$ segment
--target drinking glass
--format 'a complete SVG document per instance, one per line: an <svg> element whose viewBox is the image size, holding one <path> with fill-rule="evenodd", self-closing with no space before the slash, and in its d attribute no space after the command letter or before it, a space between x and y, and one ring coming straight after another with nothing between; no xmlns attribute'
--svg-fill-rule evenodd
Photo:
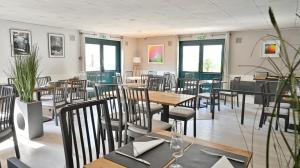
<svg viewBox="0 0 300 168"><path fill-rule="evenodd" d="M182 126L181 122L177 122L176 120L173 121L172 130L172 136L170 144L170 147L173 157L175 157L175 162L168 167L171 168L182 168L182 166L177 163L177 160L178 158L183 156L183 141L182 130Z"/></svg>

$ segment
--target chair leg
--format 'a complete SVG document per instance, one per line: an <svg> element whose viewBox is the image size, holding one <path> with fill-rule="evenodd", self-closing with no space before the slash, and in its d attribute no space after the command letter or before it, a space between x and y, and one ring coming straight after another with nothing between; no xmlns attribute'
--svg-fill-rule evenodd
<svg viewBox="0 0 300 168"><path fill-rule="evenodd" d="M218 111L220 111L220 97L218 97Z"/></svg>
<svg viewBox="0 0 300 168"><path fill-rule="evenodd" d="M226 105L226 100L227 96L225 94L224 96L224 105Z"/></svg>
<svg viewBox="0 0 300 168"><path fill-rule="evenodd" d="M187 129L187 121L184 121L184 135L186 135Z"/></svg>
<svg viewBox="0 0 300 168"><path fill-rule="evenodd" d="M58 125L58 117L56 109L54 108L53 110L55 118L55 123L57 127Z"/></svg>
<svg viewBox="0 0 300 168"><path fill-rule="evenodd" d="M233 96L231 96L231 107L233 110Z"/></svg>
<svg viewBox="0 0 300 168"><path fill-rule="evenodd" d="M237 97L237 101L236 104L237 102L237 107L239 107L239 100L238 93L236 97Z"/></svg>
<svg viewBox="0 0 300 168"><path fill-rule="evenodd" d="M118 146L120 148L122 144L122 139L123 141L122 136L122 128L120 128L119 132L118 130L119 135Z"/></svg>
<svg viewBox="0 0 300 168"><path fill-rule="evenodd" d="M196 137L196 127L197 129L196 124L196 112L194 115L194 137Z"/></svg>
<svg viewBox="0 0 300 168"><path fill-rule="evenodd" d="M115 131L116 141L119 141L119 131Z"/></svg>
<svg viewBox="0 0 300 168"><path fill-rule="evenodd" d="M19 160L20 158L20 154L19 150L18 143L15 130L14 128L13 133L13 139L14 145L16 156Z"/></svg>
<svg viewBox="0 0 300 168"><path fill-rule="evenodd" d="M259 128L262 128L262 126L266 117L264 114L264 108L263 106L261 116L259 124Z"/></svg>

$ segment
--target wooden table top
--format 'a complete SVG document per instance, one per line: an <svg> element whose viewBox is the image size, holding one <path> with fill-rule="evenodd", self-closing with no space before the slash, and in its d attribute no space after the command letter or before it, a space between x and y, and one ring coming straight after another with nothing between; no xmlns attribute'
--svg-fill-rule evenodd
<svg viewBox="0 0 300 168"><path fill-rule="evenodd" d="M184 102L192 99L196 97L195 95L179 94L168 92L150 91L149 92L149 98L150 102L166 105L176 106Z"/></svg>
<svg viewBox="0 0 300 168"><path fill-rule="evenodd" d="M248 158L248 163L247 161L246 166L247 168L252 158L252 152L247 151L237 148L224 145L211 142L204 140L186 136L183 136L184 140L193 144L199 144L204 146L213 148L221 150L232 153L234 154L243 156ZM106 159L102 157L102 158L95 160L89 164L84 166L84 168L123 168L125 167ZM165 131L158 131L157 134L165 135L170 137L171 136L171 132ZM167 168L174 160L174 159L170 161L164 168Z"/></svg>

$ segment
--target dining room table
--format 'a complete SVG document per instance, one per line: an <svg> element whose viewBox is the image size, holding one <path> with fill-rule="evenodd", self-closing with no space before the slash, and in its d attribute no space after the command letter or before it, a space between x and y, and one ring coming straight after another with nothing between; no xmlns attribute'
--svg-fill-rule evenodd
<svg viewBox="0 0 300 168"><path fill-rule="evenodd" d="M249 151L235 147L230 146L216 143L209 141L197 138L186 136L183 135L183 142L184 140L183 149L184 149L183 156L176 161L184 167L198 167L200 166L204 168L210 167L220 160L221 157L225 156L231 164L235 167L242 168L246 168L248 167L253 155L253 153ZM133 150L132 142L98 159L94 160L88 164L83 167L86 168L114 168L137 167L154 167L156 168L161 167L166 168L170 166L175 160L169 147L170 145L168 141L171 140L172 132L159 130L153 133L150 133L141 138L150 137L157 137L161 139L165 140L164 144L158 146L146 152L138 157L141 159L147 159L151 166L145 165L135 160L135 158L126 157L122 155L118 155L118 151L131 151L127 149Z"/></svg>

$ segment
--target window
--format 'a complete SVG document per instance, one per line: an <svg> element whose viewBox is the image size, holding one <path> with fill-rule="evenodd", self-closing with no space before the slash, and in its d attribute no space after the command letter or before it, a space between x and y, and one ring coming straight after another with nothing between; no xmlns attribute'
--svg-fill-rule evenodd
<svg viewBox="0 0 300 168"><path fill-rule="evenodd" d="M104 59L103 57L104 61L103 59L104 70L116 70L116 46L107 45L103 45L103 53Z"/></svg>
<svg viewBox="0 0 300 168"><path fill-rule="evenodd" d="M182 66L182 70L185 71L198 72L199 68L199 54L200 46L183 46L183 51Z"/></svg>
<svg viewBox="0 0 300 168"><path fill-rule="evenodd" d="M222 69L222 45L204 45L203 48L203 72L216 72L220 73Z"/></svg>
<svg viewBox="0 0 300 168"><path fill-rule="evenodd" d="M100 69L100 45L94 44L85 44L85 61L86 71L99 71Z"/></svg>

